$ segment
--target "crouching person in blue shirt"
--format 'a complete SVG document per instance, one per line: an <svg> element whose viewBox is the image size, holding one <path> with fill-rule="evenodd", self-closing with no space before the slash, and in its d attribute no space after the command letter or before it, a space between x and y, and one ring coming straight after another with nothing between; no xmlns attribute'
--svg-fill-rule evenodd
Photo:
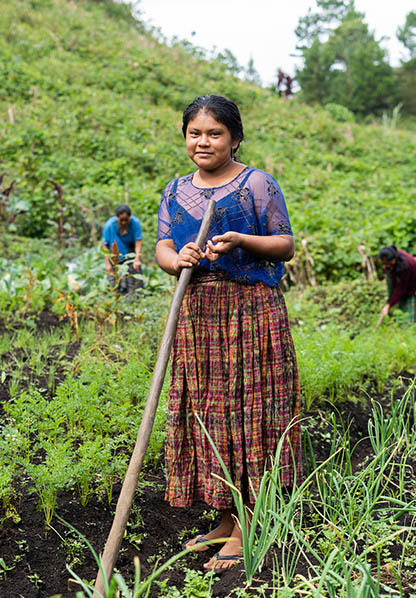
<svg viewBox="0 0 416 598"><path fill-rule="evenodd" d="M141 273L141 262L142 236L141 224L138 218L131 215L131 208L127 205L120 205L116 210L116 215L108 219L104 227L103 232L102 243L105 249L109 250L111 254L104 254L106 265L107 276L110 285L114 287L116 283L115 271L114 268L116 262L119 265L125 262L128 266L128 271L126 275L121 277L118 284L118 291L122 294L127 294L131 292L135 289L143 286L142 281L132 275ZM132 262L126 255L130 253L135 253L135 257Z"/></svg>

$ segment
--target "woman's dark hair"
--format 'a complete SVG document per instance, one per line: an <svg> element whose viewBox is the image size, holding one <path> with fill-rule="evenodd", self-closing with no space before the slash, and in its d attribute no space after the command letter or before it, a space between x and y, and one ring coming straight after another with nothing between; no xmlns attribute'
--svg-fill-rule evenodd
<svg viewBox="0 0 416 598"><path fill-rule="evenodd" d="M407 269L407 263L394 245L384 247L379 251L378 255L379 259L384 260L390 262L396 258L396 261L394 267L394 271L397 276L402 272Z"/></svg>
<svg viewBox="0 0 416 598"><path fill-rule="evenodd" d="M243 126L240 113L237 105L226 97L214 95L205 95L196 98L183 112L183 121L182 131L185 138L186 132L189 121L193 119L201 109L211 113L216 120L226 126L230 132L232 140L240 142L244 140ZM234 154L237 152L239 145L232 153Z"/></svg>
<svg viewBox="0 0 416 598"><path fill-rule="evenodd" d="M387 261L391 261L396 258L397 258L399 254L397 248L393 245L391 246L387 246L382 248L379 252L378 256L379 258Z"/></svg>
<svg viewBox="0 0 416 598"><path fill-rule="evenodd" d="M119 205L116 210L115 213L117 217L121 216L122 214L126 214L129 216L131 216L131 211L130 207L126 204L121 204L123 205Z"/></svg>

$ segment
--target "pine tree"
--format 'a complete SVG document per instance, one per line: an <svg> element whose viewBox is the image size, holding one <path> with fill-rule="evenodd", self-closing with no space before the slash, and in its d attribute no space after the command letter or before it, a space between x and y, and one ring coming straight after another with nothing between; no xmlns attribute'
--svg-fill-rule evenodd
<svg viewBox="0 0 416 598"><path fill-rule="evenodd" d="M314 14L310 11L306 17L301 18L296 32L299 39L298 49L302 51L304 61L303 68L297 69L296 77L306 100L323 104L336 103L344 106L358 114L380 113L384 110L393 106L400 100L392 68L387 61L386 54L363 19L364 15L356 11L353 1L333 0L316 0L321 12Z"/></svg>

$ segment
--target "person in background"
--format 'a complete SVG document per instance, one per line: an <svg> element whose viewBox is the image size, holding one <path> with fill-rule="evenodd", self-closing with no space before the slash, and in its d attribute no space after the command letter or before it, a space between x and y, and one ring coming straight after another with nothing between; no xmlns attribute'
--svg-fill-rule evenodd
<svg viewBox="0 0 416 598"><path fill-rule="evenodd" d="M160 268L177 277L184 268L195 268L182 305L173 347L166 430L165 454L167 485L165 498L172 506L185 507L200 499L222 513L219 525L205 535L199 535L189 540L186 546L195 550L208 550L201 542L227 538L217 554L205 563L205 569L228 569L242 556L242 532L233 512L233 498L229 487L220 479L224 474L209 442L195 416L199 415L205 425L248 509L252 511L265 469L270 468L281 439L283 444L278 465L282 484L290 488L302 478L300 427L300 393L296 357L283 296L279 288L285 262L294 255L294 240L283 195L277 183L270 174L237 161L235 154L244 136L240 113L235 103L221 96L210 95L196 98L183 113L183 131L188 155L197 168L194 172L171 181L166 187L161 200L156 255ZM217 202L205 252L194 242L209 199Z"/></svg>
<svg viewBox="0 0 416 598"><path fill-rule="evenodd" d="M127 259L127 254L131 253L135 253L134 261L128 261L128 274L122 277L119 282L118 289L121 294L127 294L142 286L142 282L135 277L134 274L141 274L141 268L142 232L140 220L131 214L131 210L128 205L124 204L117 207L115 215L107 220L103 230L102 243L105 249L109 250L111 255L104 254L109 284L114 287L116 283L114 272L114 265L113 261L116 260L118 265L123 264Z"/></svg>
<svg viewBox="0 0 416 598"><path fill-rule="evenodd" d="M380 324L384 318L390 311L393 306L398 305L399 309L409 314L410 322L413 325L416 321L416 259L410 254L391 245L383 248L379 251L378 256L382 263L386 275L389 297L388 301L381 310L380 316L378 324Z"/></svg>

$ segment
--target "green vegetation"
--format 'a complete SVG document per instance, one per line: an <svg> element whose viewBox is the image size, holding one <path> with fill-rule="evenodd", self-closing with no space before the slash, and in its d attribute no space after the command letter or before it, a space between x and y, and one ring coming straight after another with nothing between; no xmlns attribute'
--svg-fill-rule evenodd
<svg viewBox="0 0 416 598"><path fill-rule="evenodd" d="M397 71L397 78L399 85L401 99L404 109L410 114L416 115L416 101L414 91L416 87L416 11L411 11L406 18L405 24L398 31L397 37L403 44L408 51L409 59L403 62L401 66Z"/></svg>
<svg viewBox="0 0 416 598"><path fill-rule="evenodd" d="M395 372L405 371L415 373L416 338L413 329L405 325L401 313L396 313L387 325L376 329L379 309L387 295L383 283L360 280L353 284L344 282L317 288L310 288L302 292L294 290L287 295L290 316L293 320L292 333L296 345L302 388L307 409L323 399L339 402L353 400L359 394L383 393ZM373 380L373 388L369 388L369 375Z"/></svg>
<svg viewBox="0 0 416 598"><path fill-rule="evenodd" d="M270 91L232 77L226 64L219 59L208 61L195 48L178 43L169 49L131 19L125 6L110 7L110 3L82 0L76 3L20 0L12 5L3 1L0 25L6 35L0 38L1 65L0 105L2 158L1 172L6 174L0 187L5 191L15 181L12 191L2 198L0 217L7 228L30 236L49 237L57 246L81 240L84 245L98 243L102 224L128 191L132 208L143 221L145 263L152 263L158 203L165 184L177 173L184 174L193 168L184 151L180 126L181 110L198 94L213 92L228 95L241 106L246 132L246 141L241 160L273 173L283 188L299 243L298 256L303 256L300 241L304 238L315 261L314 272L319 281L360 276L361 257L356 248L365 241L368 254L374 254L380 246L393 243L411 251L416 246L415 215L416 191L412 180L416 167L415 137L398 118L365 126L348 121L341 108L316 109L302 104L298 98L286 102ZM49 180L63 187L61 200Z"/></svg>
<svg viewBox="0 0 416 598"><path fill-rule="evenodd" d="M392 67L388 64L386 51L382 49L363 20L364 15L356 11L353 1L335 1L317 0L317 6L321 11L314 14L309 11L308 15L300 19L296 32L304 61L303 67L297 70L296 76L306 101L313 101L323 104L330 102L341 105L360 115L379 113L399 103L400 99L395 81Z"/></svg>
<svg viewBox="0 0 416 598"><path fill-rule="evenodd" d="M304 100L324 105L333 103L348 109L360 117L372 114L379 114L395 106L402 107L409 114L416 114L414 100L414 64L416 41L416 12L412 11L408 13L404 26L397 29L397 37L409 53L410 59L403 61L401 67L394 69L389 65L387 53L381 46L382 40L376 40L368 25L364 20L365 15L356 10L354 0L316 0L316 13L309 9L307 15L300 18L295 32L298 38L298 46L303 58L303 66L296 69L296 78L301 88Z"/></svg>
<svg viewBox="0 0 416 598"><path fill-rule="evenodd" d="M192 169L184 150L180 128L181 110L198 94L214 92L228 95L242 107L246 137L241 160L273 173L284 190L297 240L296 258L288 265L284 285L299 364L304 407L310 411L304 423L307 479L289 495L279 485L278 469L266 474L255 513L259 526L245 531L244 565L248 583L256 577L269 546L278 546L272 588L235 588L229 596L295 596L297 592L311 598L401 596L408 587L415 593L414 564L414 435L409 417L414 401L411 379L415 374L416 337L397 312L376 329L377 316L386 292L373 257L381 246L394 242L411 253L416 253L415 137L398 107L359 124L353 112L359 110L334 93L323 107L306 106L299 96L288 102L257 86L253 64L248 83L235 77L239 69L230 53L208 60L200 50L178 40L169 47L131 17L128 7L110 1L18 0L12 4L0 1L0 120L0 145L0 231L3 239L0 257L0 530L20 525L25 497L34 495L49 535L68 495L85 509L93 502L112 507L134 443L174 282L156 267L153 255L159 197L169 179ZM99 241L101 225L126 195L144 227L143 291L124 298L108 289ZM372 405L366 442L368 458L359 460L345 421L333 413ZM210 596L214 580L188 569L182 588L159 579L160 596ZM165 384L146 460L150 469L161 463L167 395ZM71 569L86 561L86 543L72 530L59 536ZM145 595L161 571L143 580L136 569L136 587L117 573L108 598L119 589L126 596ZM347 32L368 36L355 12L328 41L337 60ZM19 538L19 553L12 559L0 554L0 583L6 583L28 551L29 538ZM139 512L127 532L126 541L136 546L146 541ZM314 454L312 433L316 430L330 457ZM403 88L410 89L413 73L409 62L402 66ZM413 21L409 20L402 33L411 52ZM37 588L44 578L34 571L29 582ZM177 562L166 550L165 572ZM392 399L398 387L406 394L399 402ZM338 71L335 89L346 91ZM356 62L358 41L347 58ZM297 573L297 563L304 563L304 578Z"/></svg>
<svg viewBox="0 0 416 598"><path fill-rule="evenodd" d="M415 506L409 498L413 481L404 459L414 459L414 442L408 403L414 399L410 389L401 402L393 402L390 410L374 401L368 433L374 456L357 468L351 466L354 456L343 421L330 414L326 416L329 427L321 437L331 444L329 461L319 462L308 439L308 427L317 428L328 400L340 409L350 404L364 405L374 394L390 392L396 372L407 371L401 383L405 389L414 370L415 339L413 329L404 326L399 313L376 331L374 327L385 290L382 282L361 280L303 289L293 288L286 294L300 368L304 405L313 411L304 422L308 465L307 480L289 497L279 487L278 468L265 476L255 515L261 527L246 532L244 558L248 587L255 577L270 546L282 546L281 562L276 563L275 596L285 589L290 597L302 589L307 597L332 596L328 588L334 585L335 591L352 598L357 576L363 588L371 588L400 587L410 575L407 562L413 526L398 521L405 512L413 516ZM84 508L94 497L104 504L112 504L114 486L123 479L141 416L170 294L147 286L138 296L118 300L115 320L102 318L99 307L112 300L112 293L97 285L96 294L86 300L92 292L91 258L77 261L77 281L86 294L65 288L65 292L76 304L79 316L78 330L74 330L66 310L66 322L57 326L67 307L59 299L59 288L67 282L60 257L47 258L49 246L37 258L45 285L36 279L28 296L25 257L14 259L13 295L2 294L2 317L9 327L0 337L2 383L9 388L9 400L3 403L4 422L0 430L0 521L19 521L23 494L34 493L43 512L46 526L51 525L60 511L60 495L69 491ZM162 453L167 394L164 387L147 457L148 465L159 462ZM61 536L69 562L78 566L86 558L83 543ZM50 317L55 317L55 331L38 332L33 306L50 307ZM210 597L211 582L195 572L187 574L185 585L190 596L199 589ZM175 566L176 558L166 557L164 566L149 578L136 580L136 596L144 595L161 572ZM389 562L400 571L396 580L381 583L373 563ZM306 559L312 575L302 583L295 574L296 565ZM129 531L126 539L135 544L145 541L140 526ZM130 586L118 573L110 591ZM164 581L160 587L167 597L176 597L175 590ZM4 557L3 576L11 573L12 564ZM246 588L240 596L262 596ZM97 277L102 257L97 251ZM315 513L311 521L303 513ZM392 554L386 548L396 546Z"/></svg>
<svg viewBox="0 0 416 598"><path fill-rule="evenodd" d="M416 58L416 11L412 11L407 14L405 24L398 31L397 36L400 42L401 41L408 51L411 59Z"/></svg>
<svg viewBox="0 0 416 598"><path fill-rule="evenodd" d="M369 437L374 453L361 463L357 471L353 471L352 464L356 447L351 449L349 442L349 431L333 415L331 433L331 452L329 458L317 466L312 448L310 454L311 472L299 486L289 491L281 485L279 467L279 448L272 471L266 473L262 481L254 512L249 516L253 523L250 528L243 523L243 552L246 586L237 592L230 592L229 596L265 596L294 598L300 594L309 598L368 598L401 596L410 579L407 569L409 562L407 555L414 554L414 540L416 505L407 466L415 452L415 433L408 407L414 400L414 389L409 388L401 400L392 405L391 417L387 417L380 404L374 402L372 416L369 422ZM147 596L151 585L164 570L185 554L185 550L154 571L148 579L142 581L137 561L134 589L129 590L125 580L116 573L106 587L106 598L112 598L119 587L127 598ZM161 588L160 596L167 598L190 596L212 597L212 572L203 576L187 569L185 585L181 593L174 587L166 588L166 583L157 582ZM277 546L279 552L274 564L275 576L272 587L263 586L251 592L251 584L271 546ZM226 479L232 488L240 522L246 520L242 498L232 484L231 478L217 452ZM308 563L309 578L296 574L296 568L302 558ZM91 587L76 576L84 592L81 596L92 596ZM410 515L411 523L403 526L402 515ZM89 545L100 568L101 561ZM388 565L382 567L382 559Z"/></svg>

